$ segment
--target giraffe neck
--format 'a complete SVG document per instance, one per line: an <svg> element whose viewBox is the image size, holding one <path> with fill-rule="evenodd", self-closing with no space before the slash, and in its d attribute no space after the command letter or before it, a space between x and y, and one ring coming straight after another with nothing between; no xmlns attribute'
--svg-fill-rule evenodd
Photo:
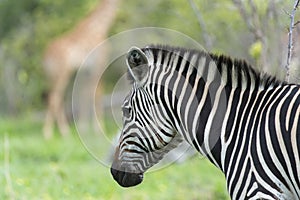
<svg viewBox="0 0 300 200"><path fill-rule="evenodd" d="M89 38L93 40L94 41L102 42L105 38L107 35L109 29L114 21L115 18L117 13L118 5L119 0L102 0L98 6L82 21L75 27L70 37L74 37L74 41L78 40L79 36L80 36L84 37L83 41L89 41Z"/></svg>

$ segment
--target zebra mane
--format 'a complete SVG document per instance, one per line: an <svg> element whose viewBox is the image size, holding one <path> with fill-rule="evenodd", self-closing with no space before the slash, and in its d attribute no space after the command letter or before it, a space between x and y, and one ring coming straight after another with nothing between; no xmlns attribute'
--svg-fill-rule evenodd
<svg viewBox="0 0 300 200"><path fill-rule="evenodd" d="M153 55L154 63L156 63L158 52L162 52L162 58L166 57L167 53L173 52L182 57L183 57L186 52L189 52L191 56L197 54L199 59L204 57L210 61L214 61L216 65L218 70L221 75L225 73L230 74L228 75L234 74L236 78L230 77L226 79L228 79L227 84L230 85L234 83L232 82L237 82L238 86L247 82L247 87L251 87L249 85L255 83L255 88L267 88L285 84L285 82L281 81L274 76L271 76L265 73L262 73L253 68L253 67L244 60L238 59L234 59L228 56L215 54L206 52L201 50L184 48L182 47L177 47L165 45L150 45L142 49L144 52L150 50Z"/></svg>

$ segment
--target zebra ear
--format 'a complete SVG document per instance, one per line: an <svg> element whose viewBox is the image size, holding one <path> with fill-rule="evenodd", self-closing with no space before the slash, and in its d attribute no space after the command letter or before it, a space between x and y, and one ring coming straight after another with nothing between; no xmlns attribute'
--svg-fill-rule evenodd
<svg viewBox="0 0 300 200"><path fill-rule="evenodd" d="M127 54L126 61L130 77L129 78L134 81L137 85L142 86L146 81L147 76L149 68L149 63L148 59L143 51L137 47L131 47Z"/></svg>

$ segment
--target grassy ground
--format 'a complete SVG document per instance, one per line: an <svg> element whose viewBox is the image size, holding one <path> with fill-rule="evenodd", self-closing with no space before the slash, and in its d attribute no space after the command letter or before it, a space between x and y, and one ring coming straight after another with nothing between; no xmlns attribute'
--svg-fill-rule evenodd
<svg viewBox="0 0 300 200"><path fill-rule="evenodd" d="M76 134L66 139L62 139L58 135L49 141L45 141L42 136L41 129L41 123L30 120L8 120L2 119L0 122L0 199L16 199L20 200L49 199L84 199L89 200L96 199L105 200L114 199L118 200L141 199L147 200L156 199L164 200L165 199L191 200L195 199L228 199L224 178L220 171L213 166L205 159L194 158L189 160L182 164L175 164L153 172L146 173L144 181L141 185L131 188L124 189L120 187L113 181L108 167L102 165L93 158L85 149Z"/></svg>

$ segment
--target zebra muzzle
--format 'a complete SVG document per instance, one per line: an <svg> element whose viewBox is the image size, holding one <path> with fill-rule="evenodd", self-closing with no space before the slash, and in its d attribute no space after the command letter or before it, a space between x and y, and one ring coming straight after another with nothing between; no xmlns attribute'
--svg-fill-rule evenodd
<svg viewBox="0 0 300 200"><path fill-rule="evenodd" d="M139 173L129 172L124 168L125 169L119 168L121 169L116 168L114 164L113 164L111 168L111 173L114 179L120 186L125 187L131 187L140 184L143 180L143 173Z"/></svg>

